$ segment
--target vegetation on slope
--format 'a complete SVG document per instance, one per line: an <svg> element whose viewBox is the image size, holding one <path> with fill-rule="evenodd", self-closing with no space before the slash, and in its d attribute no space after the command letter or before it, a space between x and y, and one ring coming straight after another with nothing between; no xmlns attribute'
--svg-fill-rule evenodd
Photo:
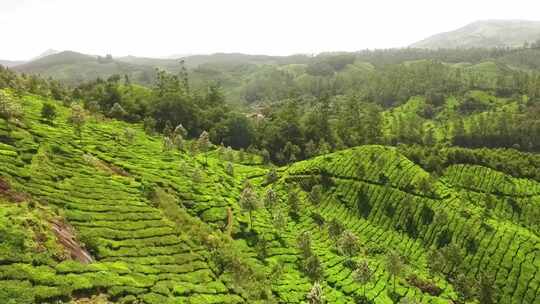
<svg viewBox="0 0 540 304"><path fill-rule="evenodd" d="M210 144L206 131L194 140L186 139L187 131L180 126L162 135L148 135L143 124L131 124L90 114L74 102L69 108L57 102L33 95L16 96L4 89L0 122L1 204L3 236L0 243L0 298L2 303L38 303L87 298L100 294L111 301L122 303L278 303L392 303L411 301L426 303L470 302L476 299L481 303L536 303L540 291L538 217L529 215L540 207L540 182L528 178L531 171L517 164L523 171L513 170L511 159L517 155L536 159L533 155L513 151L425 149L418 147L368 145L320 156L279 168L263 165L263 157ZM73 226L75 240L93 257L90 263L76 261L54 232L54 223ZM422 158L415 160L420 152L438 159L436 170Z"/></svg>

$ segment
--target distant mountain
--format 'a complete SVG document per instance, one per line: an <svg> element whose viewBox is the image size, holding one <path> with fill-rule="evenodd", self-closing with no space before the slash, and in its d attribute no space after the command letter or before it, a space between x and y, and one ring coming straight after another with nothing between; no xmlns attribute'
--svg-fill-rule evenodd
<svg viewBox="0 0 540 304"><path fill-rule="evenodd" d="M256 55L237 53L214 53L216 54L204 55L190 55L185 57L173 58L149 58L130 56L117 58L117 60L130 63L142 65L150 65L154 67L158 67L173 70L179 69L179 60L183 59L187 67L194 68L204 64L227 65L256 64L280 64L301 63L305 63L309 60L309 56L305 55L280 56Z"/></svg>
<svg viewBox="0 0 540 304"><path fill-rule="evenodd" d="M30 61L35 60L37 60L41 58L56 54L60 53L61 51L56 50L52 49L48 49L39 55L31 59Z"/></svg>
<svg viewBox="0 0 540 304"><path fill-rule="evenodd" d="M143 83L147 83L151 82L154 74L152 66L144 66L116 60L111 57L103 57L79 53L71 51L64 51L56 53L13 67L17 71L32 74L39 74L43 76L48 76L73 84L96 79L97 77L106 78L114 74L127 75L135 82Z"/></svg>
<svg viewBox="0 0 540 304"><path fill-rule="evenodd" d="M508 20L487 20L474 22L454 31L440 33L410 45L410 47L417 48L435 49L446 48L482 48L505 47L518 47L523 46L525 42L534 42L540 39L540 21Z"/></svg>
<svg viewBox="0 0 540 304"><path fill-rule="evenodd" d="M0 65L10 68L25 63L25 61L16 61L4 60L0 60Z"/></svg>

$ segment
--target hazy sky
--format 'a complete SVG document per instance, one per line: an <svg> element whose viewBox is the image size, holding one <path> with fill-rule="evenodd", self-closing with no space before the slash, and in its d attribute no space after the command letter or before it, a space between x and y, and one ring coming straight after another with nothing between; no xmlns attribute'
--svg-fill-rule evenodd
<svg viewBox="0 0 540 304"><path fill-rule="evenodd" d="M304 0L84 0L0 0L0 59L27 59L38 55L47 49L70 50L99 55L110 53L114 56L130 55L147 56L166 56L175 54L229 52L281 55L297 53L316 53L324 51L353 51L368 48L402 47L436 33L455 29L473 21L485 19L517 19L540 20L540 0L534 0L360 0Z"/></svg>

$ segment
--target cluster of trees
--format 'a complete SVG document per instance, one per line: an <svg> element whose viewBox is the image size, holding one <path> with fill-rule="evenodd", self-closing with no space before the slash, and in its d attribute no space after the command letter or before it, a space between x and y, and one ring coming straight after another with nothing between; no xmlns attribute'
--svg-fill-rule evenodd
<svg viewBox="0 0 540 304"><path fill-rule="evenodd" d="M63 84L51 78L44 78L34 75L18 74L0 65L0 89L10 88L16 96L20 96L29 93L52 98L61 101L69 101L71 97L71 90Z"/></svg>
<svg viewBox="0 0 540 304"><path fill-rule="evenodd" d="M540 156L536 154L526 153L520 152L514 149L489 149L485 148L479 149L468 149L457 147L428 147L420 145L398 145L399 151L416 163L420 165L425 169L440 175L443 169L453 164L463 164L480 165L494 169L516 177L525 178L529 178L540 181Z"/></svg>
<svg viewBox="0 0 540 304"><path fill-rule="evenodd" d="M161 132L168 136L173 127L181 124L186 130L185 139L197 138L206 130L212 143L259 153L276 164L283 164L362 144L417 144L430 147L438 144L468 147L513 148L524 151L540 151L540 74L510 69L499 63L481 63L485 67L453 66L442 62L480 62L489 58L500 58L532 49L514 50L501 49L487 50L444 50L434 51L406 49L402 50L365 51L354 54L325 54L304 60L299 65L269 65L238 72L247 74L244 91L245 99L257 106L245 108L234 107L224 99L235 89L224 89L214 82L192 86L187 69L181 64L177 75L158 70L151 89L131 83L129 77L116 75L68 88L53 80L14 73L7 69L0 68L0 88L10 88L17 93L29 92L61 100L68 104L79 101L87 111L133 122L143 122L149 132ZM415 112L404 108L413 97L423 99L423 104ZM489 98L480 97L470 92L484 92ZM450 106L448 101L450 97L458 103Z"/></svg>

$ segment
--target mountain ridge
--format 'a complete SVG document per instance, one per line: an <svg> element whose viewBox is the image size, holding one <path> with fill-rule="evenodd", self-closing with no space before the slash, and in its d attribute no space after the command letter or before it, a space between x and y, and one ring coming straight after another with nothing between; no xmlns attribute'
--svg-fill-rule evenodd
<svg viewBox="0 0 540 304"><path fill-rule="evenodd" d="M487 19L476 21L454 30L449 31L436 34L414 43L408 46L414 48L438 49L451 48L483 48L506 47L520 47L526 43L531 43L540 39L540 21Z"/></svg>

